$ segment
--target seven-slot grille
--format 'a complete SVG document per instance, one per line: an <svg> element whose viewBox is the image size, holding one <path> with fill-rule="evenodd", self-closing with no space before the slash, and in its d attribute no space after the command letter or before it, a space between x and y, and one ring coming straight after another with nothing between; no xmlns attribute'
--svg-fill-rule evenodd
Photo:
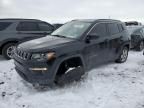
<svg viewBox="0 0 144 108"><path fill-rule="evenodd" d="M31 54L18 49L16 49L15 54L15 55L24 60L26 60L30 59L31 55Z"/></svg>

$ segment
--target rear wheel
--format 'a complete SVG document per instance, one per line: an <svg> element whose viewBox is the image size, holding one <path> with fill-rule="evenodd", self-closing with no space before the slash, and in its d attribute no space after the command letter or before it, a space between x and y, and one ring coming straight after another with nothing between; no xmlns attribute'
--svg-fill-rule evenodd
<svg viewBox="0 0 144 108"><path fill-rule="evenodd" d="M135 49L138 51L142 51L144 48L144 42L142 41L141 42L140 41L138 45Z"/></svg>
<svg viewBox="0 0 144 108"><path fill-rule="evenodd" d="M14 51L16 44L17 43L9 43L5 45L2 50L2 55L8 60L12 59L13 57Z"/></svg>
<svg viewBox="0 0 144 108"><path fill-rule="evenodd" d="M129 49L127 49L129 48L125 46L122 50L122 51L119 57L116 61L118 63L123 63L127 60L128 56Z"/></svg>

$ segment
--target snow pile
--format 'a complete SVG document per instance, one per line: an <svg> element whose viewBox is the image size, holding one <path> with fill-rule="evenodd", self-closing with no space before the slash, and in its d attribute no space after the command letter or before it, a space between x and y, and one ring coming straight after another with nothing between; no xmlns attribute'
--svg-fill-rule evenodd
<svg viewBox="0 0 144 108"><path fill-rule="evenodd" d="M144 106L144 58L142 54L142 52L130 52L129 57L127 62L123 64L118 64L112 63L108 64L93 70L90 72L85 80L78 83L72 84L63 88L56 88L50 89L46 91L40 91L36 90L30 85L24 82L17 74L14 69L13 61L6 61L1 58L0 65L0 108L143 108Z"/></svg>

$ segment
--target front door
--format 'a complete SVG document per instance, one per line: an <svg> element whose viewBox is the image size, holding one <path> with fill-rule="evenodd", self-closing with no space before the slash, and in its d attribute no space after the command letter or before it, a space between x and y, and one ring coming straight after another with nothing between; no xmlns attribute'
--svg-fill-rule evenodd
<svg viewBox="0 0 144 108"><path fill-rule="evenodd" d="M98 23L100 24L96 24L93 28L88 35L89 37L90 35L90 42L86 44L85 51L87 53L88 63L87 63L89 67L87 68L92 68L96 67L96 66L101 64L109 60L109 38L107 34L108 34L107 28L105 23Z"/></svg>
<svg viewBox="0 0 144 108"><path fill-rule="evenodd" d="M124 30L122 26L122 24L114 23L109 23L107 27L108 27L110 42L110 48L109 46L110 52L110 57L109 55L110 60L114 60L117 59L118 55L119 57L119 52L118 52L121 45L123 41L122 42L124 35L123 30Z"/></svg>

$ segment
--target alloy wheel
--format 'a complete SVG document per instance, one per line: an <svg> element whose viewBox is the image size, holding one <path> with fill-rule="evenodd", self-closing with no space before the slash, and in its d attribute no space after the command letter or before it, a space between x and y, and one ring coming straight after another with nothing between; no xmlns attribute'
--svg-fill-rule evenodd
<svg viewBox="0 0 144 108"><path fill-rule="evenodd" d="M7 48L7 56L11 58L12 58L14 53L15 47L16 46L11 46Z"/></svg>
<svg viewBox="0 0 144 108"><path fill-rule="evenodd" d="M121 57L121 61L126 61L126 60L128 56L128 49L125 47L122 52Z"/></svg>

